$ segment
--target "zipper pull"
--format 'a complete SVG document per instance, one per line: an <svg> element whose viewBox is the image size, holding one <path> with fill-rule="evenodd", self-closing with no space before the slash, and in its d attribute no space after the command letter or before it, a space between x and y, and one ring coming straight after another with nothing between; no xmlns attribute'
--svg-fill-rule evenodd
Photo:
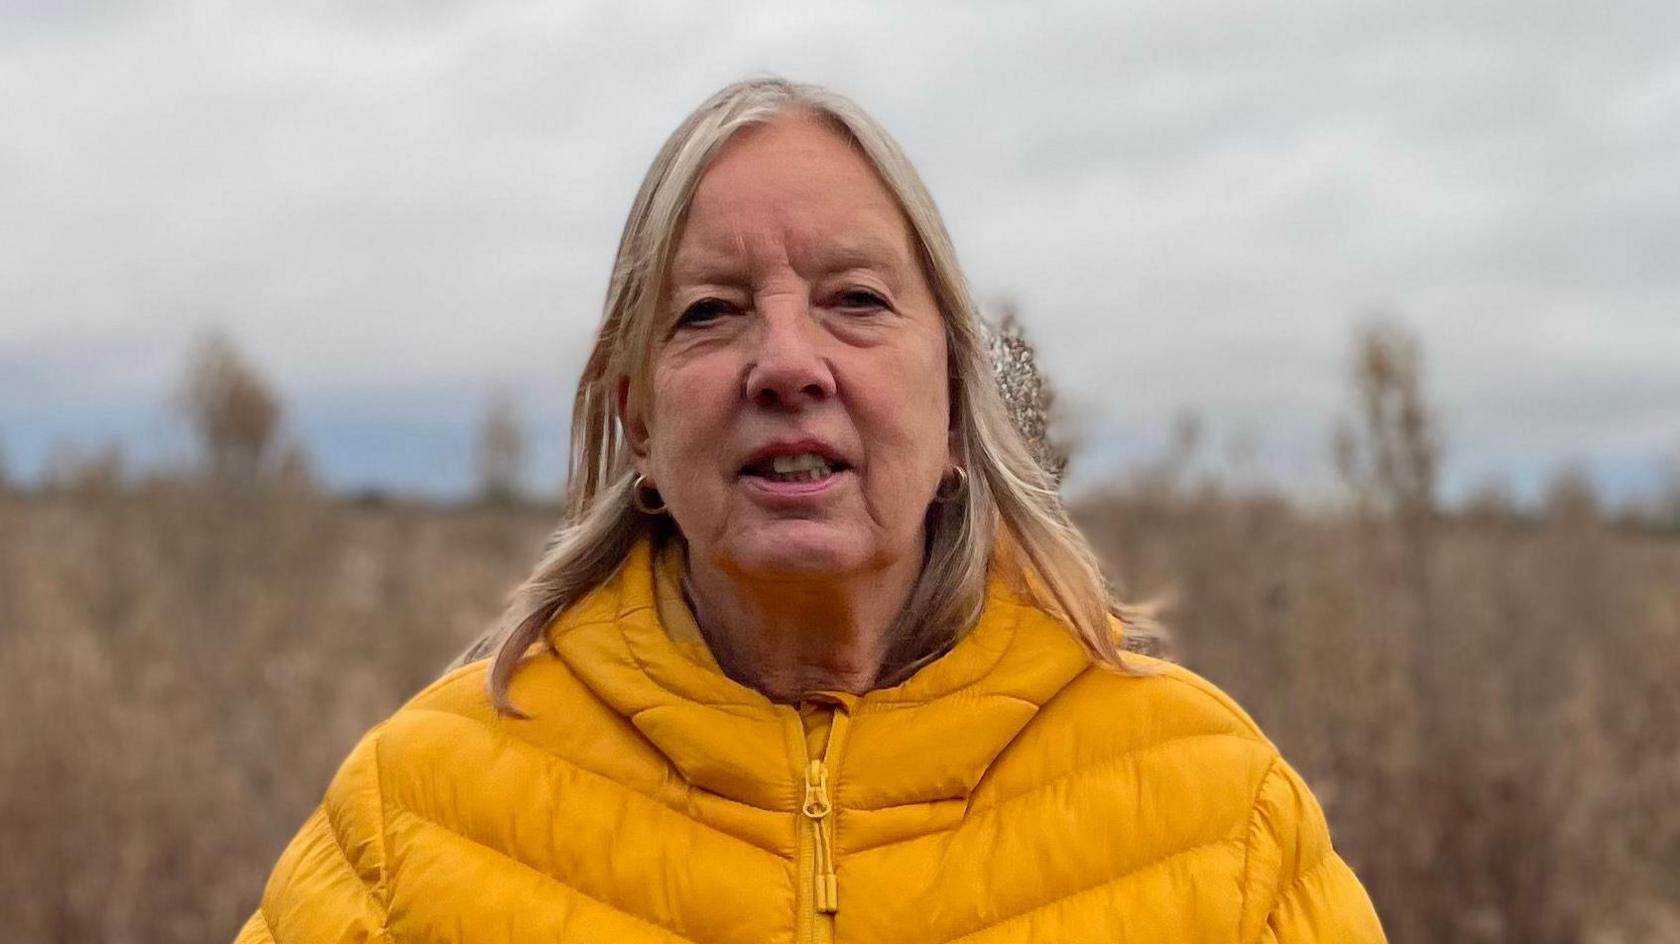
<svg viewBox="0 0 1680 944"><path fill-rule="evenodd" d="M814 877L814 896L816 908L820 913L836 913L838 905L837 878L834 871L827 837L822 823L832 810L828 794L828 773L825 763L819 759L812 759L807 767L804 802L802 812L811 820L815 836L816 870Z"/></svg>

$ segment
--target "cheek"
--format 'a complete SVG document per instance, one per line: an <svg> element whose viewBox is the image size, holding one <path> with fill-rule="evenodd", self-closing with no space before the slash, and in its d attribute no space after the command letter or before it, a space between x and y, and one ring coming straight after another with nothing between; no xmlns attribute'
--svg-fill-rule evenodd
<svg viewBox="0 0 1680 944"><path fill-rule="evenodd" d="M680 474L679 470L693 468L697 458L713 454L730 414L730 393L717 371L709 372L697 366L656 371L653 383L649 448L654 466L661 480L677 484L691 478Z"/></svg>
<svg viewBox="0 0 1680 944"><path fill-rule="evenodd" d="M888 373L878 376L870 400L877 442L889 464L895 469L898 486L930 487L943 472L948 456L949 397L946 367L942 347L936 352L920 352L899 358Z"/></svg>
<svg viewBox="0 0 1680 944"><path fill-rule="evenodd" d="M945 339L941 330L921 352L912 369L912 378L916 386L908 403L913 404L919 439L930 454L936 457L933 461L942 467L947 450L946 446L950 420L950 389Z"/></svg>

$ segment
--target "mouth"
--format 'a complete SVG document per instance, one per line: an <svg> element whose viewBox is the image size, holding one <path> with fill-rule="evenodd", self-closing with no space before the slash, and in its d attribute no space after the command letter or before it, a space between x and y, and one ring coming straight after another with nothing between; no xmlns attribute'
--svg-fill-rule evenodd
<svg viewBox="0 0 1680 944"><path fill-rule="evenodd" d="M842 460L828 458L819 454L807 452L791 455L781 455L758 462L750 462L740 470L740 476L760 479L768 483L807 483L822 482L850 469L849 465Z"/></svg>
<svg viewBox="0 0 1680 944"><path fill-rule="evenodd" d="M818 440L805 440L797 442L786 442L767 445L751 455L739 470L738 475L756 484L774 486L806 486L827 482L851 470L851 465L833 448Z"/></svg>

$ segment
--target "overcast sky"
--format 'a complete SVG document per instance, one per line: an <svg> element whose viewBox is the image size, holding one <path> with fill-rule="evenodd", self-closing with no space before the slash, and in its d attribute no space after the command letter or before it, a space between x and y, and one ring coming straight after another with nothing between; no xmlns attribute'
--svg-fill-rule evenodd
<svg viewBox="0 0 1680 944"><path fill-rule="evenodd" d="M1501 476L1527 491L1562 462L1580 462L1620 494L1650 488L1660 458L1680 450L1680 2L1434 2L858 4L749 6L446 2L131 3L0 0L0 449L14 475L33 475L54 441L122 441L142 463L178 457L185 445L168 400L194 338L223 327L284 393L289 423L329 482L458 494L470 485L472 427L498 386L513 395L539 443L534 485L558 488L568 399L600 308L611 252L637 182L659 143L687 111L727 80L767 71L834 86L874 112L903 143L938 199L979 297L1016 300L1086 444L1078 470L1088 480L1157 452L1177 410L1200 410L1215 455L1235 440L1256 446L1255 472L1297 487L1329 478L1328 427L1344 403L1352 326L1372 309L1397 312L1425 343L1431 398L1445 416L1450 490Z"/></svg>

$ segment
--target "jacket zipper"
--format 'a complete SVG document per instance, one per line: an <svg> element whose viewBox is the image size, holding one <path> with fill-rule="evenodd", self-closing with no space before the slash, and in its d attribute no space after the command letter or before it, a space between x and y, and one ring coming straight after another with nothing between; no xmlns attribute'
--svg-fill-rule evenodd
<svg viewBox="0 0 1680 944"><path fill-rule="evenodd" d="M813 873L814 880L813 901L818 914L832 914L837 911L838 903L837 880L833 869L832 852L825 830L825 820L832 811L828 793L828 770L824 759L810 759L807 769L804 801L802 811L812 822L815 857Z"/></svg>
<svg viewBox="0 0 1680 944"><path fill-rule="evenodd" d="M832 942L834 937L833 921L839 907L838 886L833 854L833 810L830 781L830 759L834 758L837 744L844 736L848 714L837 707L831 707L830 727L827 744L822 757L808 757L804 770L802 815L810 825L809 830L802 830L802 875L810 876L810 907L800 918L805 932L799 935L799 940L813 944ZM805 743L803 724L797 721L801 743Z"/></svg>

